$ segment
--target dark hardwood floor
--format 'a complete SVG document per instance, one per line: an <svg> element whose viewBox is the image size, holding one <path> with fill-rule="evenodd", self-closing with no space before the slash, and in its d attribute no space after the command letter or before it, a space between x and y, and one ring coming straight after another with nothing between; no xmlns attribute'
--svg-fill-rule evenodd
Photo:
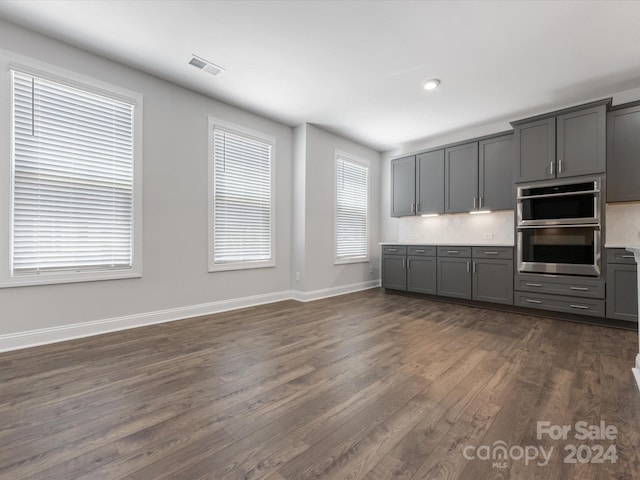
<svg viewBox="0 0 640 480"><path fill-rule="evenodd" d="M265 479L273 480L326 479L640 479L640 396L630 370L638 349L637 333L392 295L376 289L304 304L291 301L105 335L0 355L0 479L58 480ZM602 422L617 428L617 439L575 440L576 421L598 426ZM571 426L567 439L537 438L537 422ZM506 460L483 460L486 456L501 452L500 445L509 450ZM601 459L599 448L610 453L603 463L579 462ZM543 467L540 448L553 451Z"/></svg>

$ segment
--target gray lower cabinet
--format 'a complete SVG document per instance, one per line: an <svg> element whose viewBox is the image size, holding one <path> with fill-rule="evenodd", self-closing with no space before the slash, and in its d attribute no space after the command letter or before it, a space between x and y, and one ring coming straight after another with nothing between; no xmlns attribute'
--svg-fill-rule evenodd
<svg viewBox="0 0 640 480"><path fill-rule="evenodd" d="M436 295L494 303L513 304L513 247L434 246L430 245L384 245L382 251L382 286L387 289L400 290L416 293Z"/></svg>
<svg viewBox="0 0 640 480"><path fill-rule="evenodd" d="M416 160L416 213L420 215L427 214L439 214L444 213L445 209L444 202L444 161L445 151L442 149L417 155Z"/></svg>
<svg viewBox="0 0 640 480"><path fill-rule="evenodd" d="M407 256L407 291L417 293L430 294L434 295L437 294L437 264L436 257L416 256Z"/></svg>
<svg viewBox="0 0 640 480"><path fill-rule="evenodd" d="M607 184L607 202L617 202L640 201L640 104L615 110L608 113L607 130L607 174L606 178Z"/></svg>
<svg viewBox="0 0 640 480"><path fill-rule="evenodd" d="M407 283L406 266L406 261L407 247L398 245L384 245L382 249L381 266L381 283L384 288L399 290L406 290Z"/></svg>
<svg viewBox="0 0 640 480"><path fill-rule="evenodd" d="M568 297L570 296L553 295L540 293L541 294L515 291L515 304L519 306L533 308L576 314L603 317L605 313L605 304L604 300L599 299Z"/></svg>
<svg viewBox="0 0 640 480"><path fill-rule="evenodd" d="M397 159L391 161L391 216L395 217L415 215L415 187L416 183L415 160L415 155Z"/></svg>
<svg viewBox="0 0 640 480"><path fill-rule="evenodd" d="M515 286L514 303L518 306L577 314L604 317L605 313L605 283L601 280L585 277L573 277L538 274L517 274L515 278Z"/></svg>
<svg viewBox="0 0 640 480"><path fill-rule="evenodd" d="M445 149L445 183L444 187L445 195L445 213L460 213L472 211L477 208L478 190L478 142L468 143Z"/></svg>
<svg viewBox="0 0 640 480"><path fill-rule="evenodd" d="M487 259L477 259L473 258L472 290L473 292L472 300L513 305L513 281L514 277L513 266L513 260Z"/></svg>
<svg viewBox="0 0 640 480"><path fill-rule="evenodd" d="M437 274L438 274L437 283L437 295L466 299L471 299L472 288L471 269L471 258L446 257L438 257Z"/></svg>
<svg viewBox="0 0 640 480"><path fill-rule="evenodd" d="M607 290L606 317L613 319L638 322L638 297L637 268L635 260L631 253L623 249L606 249L607 261L606 268Z"/></svg>
<svg viewBox="0 0 640 480"><path fill-rule="evenodd" d="M478 145L479 150L478 173L478 190L479 196L478 209L497 210L514 209L514 193L513 170L513 135L506 135L481 141Z"/></svg>

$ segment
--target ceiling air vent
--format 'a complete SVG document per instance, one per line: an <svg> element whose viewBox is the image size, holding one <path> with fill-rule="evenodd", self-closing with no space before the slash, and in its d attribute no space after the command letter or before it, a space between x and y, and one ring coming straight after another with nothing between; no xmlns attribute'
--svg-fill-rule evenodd
<svg viewBox="0 0 640 480"><path fill-rule="evenodd" d="M194 54L192 58L189 62L189 64L194 66L211 74L215 76L219 75L225 71L225 69L221 67L199 57Z"/></svg>

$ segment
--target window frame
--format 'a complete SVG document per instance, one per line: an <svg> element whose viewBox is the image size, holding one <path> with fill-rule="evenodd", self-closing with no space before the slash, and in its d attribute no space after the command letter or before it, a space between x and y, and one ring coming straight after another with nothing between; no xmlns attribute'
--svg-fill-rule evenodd
<svg viewBox="0 0 640 480"><path fill-rule="evenodd" d="M5 153L10 161L2 163L0 167L0 184L7 186L4 208L0 208L0 225L6 225L6 235L0 235L0 288L109 280L141 277L143 272L142 259L142 210L143 128L143 95L96 79L0 49L0 90L7 93L0 96L0 131L6 134L0 136L0 151ZM12 274L13 257L14 168L13 109L14 87L11 74L12 70L44 78L48 80L120 101L133 104L133 183L132 230L132 266L128 268L106 269L90 269Z"/></svg>
<svg viewBox="0 0 640 480"><path fill-rule="evenodd" d="M263 132L258 131L211 116L208 116L208 186L207 197L208 219L208 273L276 267L276 196L275 192L276 182L276 138ZM216 129L257 140L271 145L270 166L270 215L271 220L270 229L270 256L269 260L220 263L215 263L214 228L215 224L214 191L215 160L214 155L214 136Z"/></svg>
<svg viewBox="0 0 640 480"><path fill-rule="evenodd" d="M333 243L334 247L334 265L339 265L363 263L369 263L371 258L371 239L370 235L371 229L371 162L341 150L336 149L334 155L333 170L334 200L333 198L334 210L334 239ZM366 219L367 223L366 238L367 251L365 257L338 257L338 166L339 160L346 161L367 169L367 212Z"/></svg>

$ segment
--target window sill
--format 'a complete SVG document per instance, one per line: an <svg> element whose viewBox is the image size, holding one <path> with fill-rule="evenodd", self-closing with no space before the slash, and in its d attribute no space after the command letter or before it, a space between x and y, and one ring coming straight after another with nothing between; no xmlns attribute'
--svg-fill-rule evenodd
<svg viewBox="0 0 640 480"><path fill-rule="evenodd" d="M243 270L266 268L272 268L276 266L275 262L271 261L266 261L264 262L248 262L240 263L218 264L214 264L209 266L208 272L211 273L226 271Z"/></svg>
<svg viewBox="0 0 640 480"><path fill-rule="evenodd" d="M352 264L361 263L369 263L371 258L367 257L359 257L357 258L353 258L337 259L334 261L334 265Z"/></svg>
<svg viewBox="0 0 640 480"><path fill-rule="evenodd" d="M123 270L121 271L85 272L77 273L47 273L13 276L4 279L0 284L0 288L21 287L29 286L48 285L70 283L77 283L134 278L142 278L142 271Z"/></svg>

